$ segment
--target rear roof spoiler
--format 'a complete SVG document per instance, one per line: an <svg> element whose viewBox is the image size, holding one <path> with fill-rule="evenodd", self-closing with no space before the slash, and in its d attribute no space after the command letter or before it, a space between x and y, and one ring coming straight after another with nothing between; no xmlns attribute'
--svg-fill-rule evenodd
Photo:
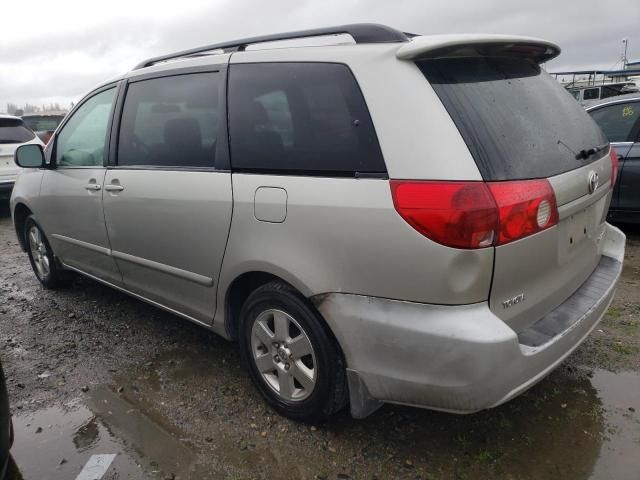
<svg viewBox="0 0 640 480"><path fill-rule="evenodd" d="M538 63L542 63L558 56L561 51L559 46L551 42L536 38L506 35L454 34L450 35L416 36L396 50L396 58L403 60L466 56L485 56L506 55L532 58Z"/></svg>

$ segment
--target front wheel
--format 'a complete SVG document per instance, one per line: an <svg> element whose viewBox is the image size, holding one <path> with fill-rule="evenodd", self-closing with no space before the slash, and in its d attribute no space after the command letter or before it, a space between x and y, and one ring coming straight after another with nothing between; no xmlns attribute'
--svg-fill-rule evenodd
<svg viewBox="0 0 640 480"><path fill-rule="evenodd" d="M45 235L32 216L30 216L26 219L25 226L25 235L27 246L27 251L32 268L36 276L42 285L51 289L61 286L67 282L68 278L67 272L63 271L56 262L53 252Z"/></svg>
<svg viewBox="0 0 640 480"><path fill-rule="evenodd" d="M269 404L282 415L297 421L314 422L322 421L346 405L346 386L344 361L337 345L320 316L304 297L287 284L277 281L261 286L250 294L242 308L240 322L240 341L241 355L253 382Z"/></svg>

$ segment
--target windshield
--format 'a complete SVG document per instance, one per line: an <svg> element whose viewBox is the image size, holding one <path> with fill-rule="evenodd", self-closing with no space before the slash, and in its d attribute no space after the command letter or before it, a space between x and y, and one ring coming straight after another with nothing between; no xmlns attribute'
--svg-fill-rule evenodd
<svg viewBox="0 0 640 480"><path fill-rule="evenodd" d="M0 144L25 143L35 138L35 134L25 126L21 119L0 119Z"/></svg>
<svg viewBox="0 0 640 480"><path fill-rule="evenodd" d="M526 59L499 57L450 58L419 61L418 66L431 84L459 129L473 156L484 179L488 181L550 177L585 165L598 157L581 160L576 158L578 152L608 143L606 137L585 111L566 90L535 63Z"/></svg>
<svg viewBox="0 0 640 480"><path fill-rule="evenodd" d="M49 115L46 116L35 116L23 117L24 122L31 130L36 131L54 131L65 116Z"/></svg>

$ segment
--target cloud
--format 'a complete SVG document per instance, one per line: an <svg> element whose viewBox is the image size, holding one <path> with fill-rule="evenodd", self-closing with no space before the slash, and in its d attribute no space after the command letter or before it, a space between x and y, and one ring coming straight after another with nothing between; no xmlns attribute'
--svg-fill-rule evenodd
<svg viewBox="0 0 640 480"><path fill-rule="evenodd" d="M3 7L3 41L0 45L0 111L9 102L35 104L76 100L98 83L121 74L146 57L224 40L262 34L356 22L378 22L416 33L429 34L470 32L509 33L542 37L560 44L564 53L548 65L549 70L580 68L612 67L620 59L622 37L629 38L630 58L640 57L640 32L636 26L640 14L640 3L636 0L610 0L604 5L601 1L585 0L579 3L544 0L523 3L504 0L465 1L443 0L268 0L183 0L179 3L144 0L111 0L107 4L73 0L59 0L53 9L50 1L37 0L24 5L19 2L8 2Z"/></svg>

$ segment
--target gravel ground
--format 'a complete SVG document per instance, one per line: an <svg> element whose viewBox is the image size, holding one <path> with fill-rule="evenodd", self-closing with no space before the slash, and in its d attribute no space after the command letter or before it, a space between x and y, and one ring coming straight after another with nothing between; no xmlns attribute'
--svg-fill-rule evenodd
<svg viewBox="0 0 640 480"><path fill-rule="evenodd" d="M352 420L345 411L324 425L300 425L278 416L263 403L240 365L236 346L195 325L87 279L78 277L70 288L51 292L39 287L25 254L19 250L6 205L0 205L0 355L6 371L17 439L12 453L24 479L73 479L93 453L114 453L118 456L104 478L171 478L342 479L353 478L468 479L609 478L637 480L640 464L640 230L629 229L625 268L615 301L597 331L554 373L523 396L497 409L468 416L459 416L389 405L363 421Z"/></svg>

